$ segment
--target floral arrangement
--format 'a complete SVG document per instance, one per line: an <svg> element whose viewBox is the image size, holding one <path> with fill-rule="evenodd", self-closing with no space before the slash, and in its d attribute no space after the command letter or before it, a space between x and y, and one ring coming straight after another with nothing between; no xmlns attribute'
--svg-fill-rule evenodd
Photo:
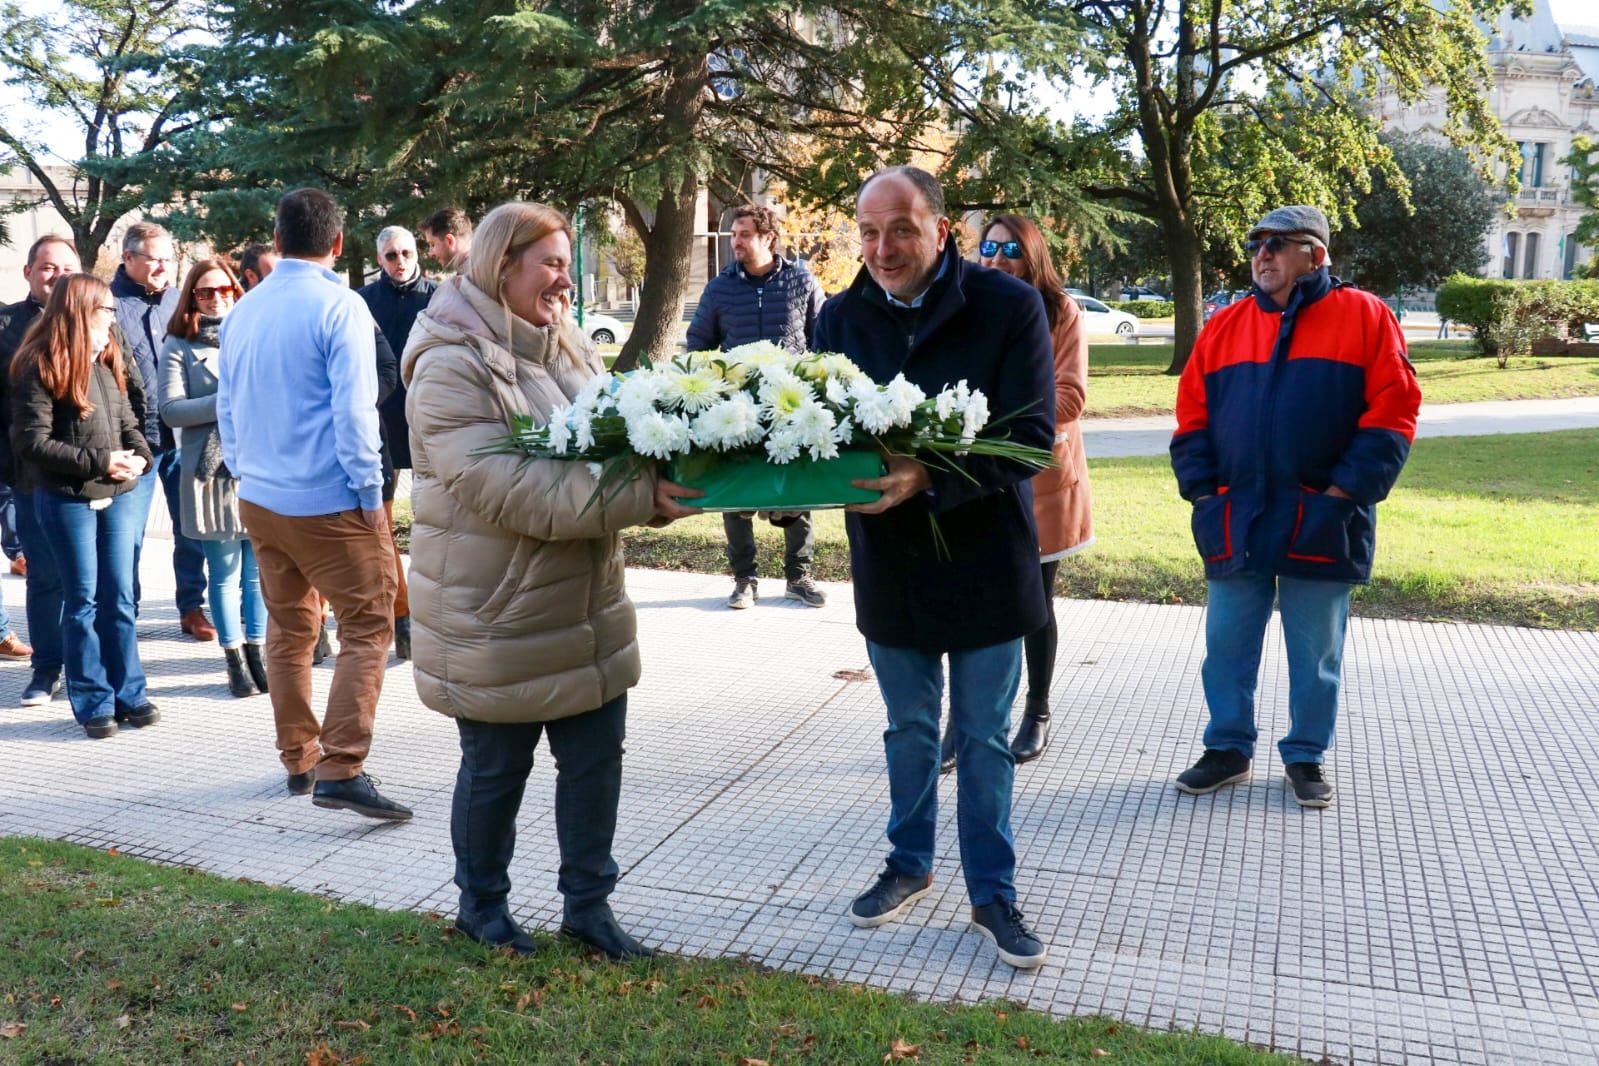
<svg viewBox="0 0 1599 1066"><path fill-rule="evenodd" d="M1051 452L1010 442L992 432L1003 420L991 421L986 397L963 380L932 397L900 375L880 386L842 354L796 353L770 342L757 342L726 351L689 352L662 366L645 366L627 373L601 373L588 382L570 406L553 410L548 425L538 427L527 417L516 418L509 437L491 450L542 458L599 463L600 493L614 480L631 476L643 462L710 455L761 457L766 464L824 463L853 448L907 455L956 471L950 456L976 454L1006 456L1042 468L1052 464Z"/></svg>

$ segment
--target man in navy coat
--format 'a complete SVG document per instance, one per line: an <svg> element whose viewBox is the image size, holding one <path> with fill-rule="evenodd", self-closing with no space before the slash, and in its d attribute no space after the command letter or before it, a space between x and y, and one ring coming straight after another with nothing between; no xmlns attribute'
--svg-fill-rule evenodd
<svg viewBox="0 0 1599 1066"><path fill-rule="evenodd" d="M940 754L939 734L945 657L949 658L950 726L956 733L959 843L975 930L995 942L1000 958L1016 967L1037 967L1048 954L1017 908L1010 812L1015 761L1008 744L1010 710L1019 682L1023 637L1045 622L1046 604L1037 556L1028 465L992 457L967 456L931 466L912 457L888 455L886 476L855 483L883 493L875 503L850 506L846 519L857 617L888 713L884 742L891 798L886 867L873 886L852 902L849 918L857 927L874 927L893 920L931 890ZM890 167L867 178L856 198L864 267L849 289L826 302L816 326L816 348L845 353L879 384L901 373L930 396L963 379L985 395L1012 441L1048 450L1053 443L1053 363L1044 307L1034 287L960 258L950 240L942 190L933 176L914 167Z"/></svg>

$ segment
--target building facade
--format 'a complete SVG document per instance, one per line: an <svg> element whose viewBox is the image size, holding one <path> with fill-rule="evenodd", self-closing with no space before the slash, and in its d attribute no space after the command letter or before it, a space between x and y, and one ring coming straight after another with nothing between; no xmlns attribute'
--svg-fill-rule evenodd
<svg viewBox="0 0 1599 1066"><path fill-rule="evenodd" d="M1574 137L1582 134L1599 141L1599 28L1557 25L1545 0L1536 0L1529 18L1502 16L1491 33L1487 54L1494 80L1489 99L1505 133L1521 147L1520 187L1512 209L1500 214L1485 236L1488 253L1487 276L1505 278L1568 278L1580 273L1595 250L1578 246L1572 234L1587 209L1572 199L1572 168L1559 162L1570 154ZM1440 92L1412 105L1400 105L1391 92L1378 96L1383 119L1388 128L1442 138L1446 109Z"/></svg>

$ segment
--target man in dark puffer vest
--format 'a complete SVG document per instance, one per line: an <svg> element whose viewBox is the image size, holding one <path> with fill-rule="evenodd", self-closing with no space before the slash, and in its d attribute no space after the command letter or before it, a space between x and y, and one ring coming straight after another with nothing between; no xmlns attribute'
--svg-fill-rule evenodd
<svg viewBox="0 0 1599 1066"><path fill-rule="evenodd" d="M686 338L688 351L724 350L767 339L799 353L808 350L824 297L819 282L800 264L775 255L779 234L777 218L769 208L746 203L733 211L731 242L734 260L705 286ZM815 534L809 512L772 521L785 525L785 558L786 596L814 607L825 606L826 596L810 577ZM756 546L751 516L743 513L725 513L728 557L736 585L728 604L737 610L751 606L757 597Z"/></svg>
<svg viewBox="0 0 1599 1066"><path fill-rule="evenodd" d="M1327 218L1318 208L1296 205L1272 210L1248 234L1254 284L1251 294L1218 312L1200 335L1180 381L1171 456L1181 495L1194 504L1191 527L1209 580L1203 686L1210 715L1201 760L1177 778L1177 789L1197 796L1249 778L1255 743L1255 696L1264 634L1276 602L1280 608L1289 676L1289 732L1278 745L1288 783L1300 806L1326 808L1333 798L1321 766L1334 734L1351 585L1369 582L1375 543L1375 505L1389 494L1407 458L1422 398L1397 320L1380 300L1329 275Z"/></svg>

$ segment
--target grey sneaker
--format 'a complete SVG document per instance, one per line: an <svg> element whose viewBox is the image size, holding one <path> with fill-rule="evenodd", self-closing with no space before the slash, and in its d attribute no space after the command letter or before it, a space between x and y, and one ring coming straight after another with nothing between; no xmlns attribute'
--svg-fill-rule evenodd
<svg viewBox="0 0 1599 1066"><path fill-rule="evenodd" d="M49 703L62 691L63 683L59 675L36 671L27 687L23 690L19 704L24 707L41 706Z"/></svg>
<svg viewBox="0 0 1599 1066"><path fill-rule="evenodd" d="M809 575L805 575L795 580L789 581L786 586L785 598L799 600L809 606L819 608L825 606L827 599L825 591L818 587Z"/></svg>
<svg viewBox="0 0 1599 1066"><path fill-rule="evenodd" d="M1314 808L1323 808L1331 806L1334 788L1325 780L1322 764L1310 762L1297 762L1285 765L1285 779L1299 805Z"/></svg>
<svg viewBox="0 0 1599 1066"><path fill-rule="evenodd" d="M733 609L746 609L752 606L758 597L758 583L756 578L736 578L735 588L728 600L728 606Z"/></svg>
<svg viewBox="0 0 1599 1066"><path fill-rule="evenodd" d="M932 890L932 876L915 877L900 874L886 867L872 887L852 902L849 917L852 924L861 928L872 928L895 920L913 904L923 898Z"/></svg>
<svg viewBox="0 0 1599 1066"><path fill-rule="evenodd" d="M1037 968L1047 960L1047 949L1040 939L1031 931L1018 907L1008 900L1000 899L990 904L972 908L971 926L974 930L993 942L1001 959L1014 967L1025 969Z"/></svg>
<svg viewBox="0 0 1599 1066"><path fill-rule="evenodd" d="M1193 795L1203 795L1212 793L1227 785L1249 780L1251 773L1251 760L1241 752L1207 748L1196 764L1178 776L1175 783L1178 790Z"/></svg>

